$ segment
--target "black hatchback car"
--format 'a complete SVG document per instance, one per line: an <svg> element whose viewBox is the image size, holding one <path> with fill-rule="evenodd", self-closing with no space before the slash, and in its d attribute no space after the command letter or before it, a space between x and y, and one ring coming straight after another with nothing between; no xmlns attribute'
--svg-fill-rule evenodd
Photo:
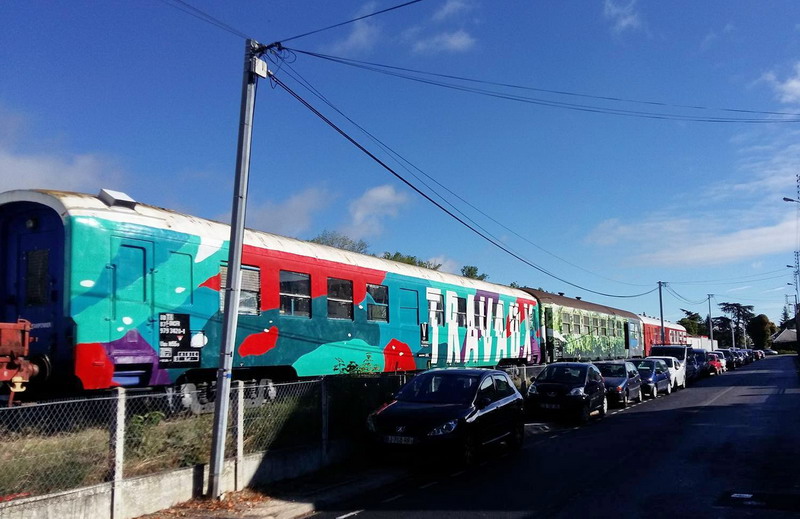
<svg viewBox="0 0 800 519"><path fill-rule="evenodd" d="M432 454L454 454L466 464L472 464L480 449L489 444L505 441L513 448L521 448L524 438L524 400L506 372L498 370L447 368L429 370L414 377L396 393L393 401L369 415L367 425L375 441L381 446Z"/></svg>
<svg viewBox="0 0 800 519"><path fill-rule="evenodd" d="M526 404L530 413L567 415L576 418L583 423L587 422L592 411L599 411L600 417L605 416L607 409L606 391L603 378L597 367L591 363L561 362L547 365L538 376L532 380L527 393Z"/></svg>
<svg viewBox="0 0 800 519"><path fill-rule="evenodd" d="M609 403L614 403L626 408L630 401L641 402L643 398L642 394L641 379L640 375L634 364L628 361L622 360L609 361L595 362L594 364L600 371L603 376L606 389L606 395Z"/></svg>

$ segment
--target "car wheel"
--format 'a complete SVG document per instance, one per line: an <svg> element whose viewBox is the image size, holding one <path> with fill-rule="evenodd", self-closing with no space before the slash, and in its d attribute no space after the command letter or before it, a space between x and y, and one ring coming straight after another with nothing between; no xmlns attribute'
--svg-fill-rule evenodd
<svg viewBox="0 0 800 519"><path fill-rule="evenodd" d="M585 424L589 422L591 412L588 402L579 410L578 421L581 424Z"/></svg>
<svg viewBox="0 0 800 519"><path fill-rule="evenodd" d="M666 394L668 395L671 394L672 390L672 386L671 384L667 384Z"/></svg>
<svg viewBox="0 0 800 519"><path fill-rule="evenodd" d="M608 408L608 404L607 397L603 395L603 399L602 404L599 410L599 414L600 418L602 418L606 416Z"/></svg>
<svg viewBox="0 0 800 519"><path fill-rule="evenodd" d="M474 465L477 459L478 453L478 447L477 442L472 434L467 434L464 438L462 444L461 460L463 465L466 467Z"/></svg>
<svg viewBox="0 0 800 519"><path fill-rule="evenodd" d="M524 441L525 433L524 424L520 423L515 425L512 431L509 443L512 450L518 450L522 448Z"/></svg>
<svg viewBox="0 0 800 519"><path fill-rule="evenodd" d="M683 388L681 389L686 389L687 385L687 384L685 377L683 383L681 387Z"/></svg>
<svg viewBox="0 0 800 519"><path fill-rule="evenodd" d="M629 396L627 388L621 399L621 406L624 408L628 406L629 404Z"/></svg>
<svg viewBox="0 0 800 519"><path fill-rule="evenodd" d="M657 399L659 395L657 385L654 385L652 390L651 391L651 398L653 399Z"/></svg>
<svg viewBox="0 0 800 519"><path fill-rule="evenodd" d="M638 389L636 401L638 402L636 403L641 403L643 400L643 393L641 387L638 388Z"/></svg>

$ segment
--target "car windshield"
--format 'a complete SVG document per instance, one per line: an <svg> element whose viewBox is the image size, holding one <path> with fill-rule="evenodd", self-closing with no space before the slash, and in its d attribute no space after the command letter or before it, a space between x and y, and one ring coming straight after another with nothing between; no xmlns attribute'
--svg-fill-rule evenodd
<svg viewBox="0 0 800 519"><path fill-rule="evenodd" d="M553 365L549 365L537 378L537 381L542 382L577 383L584 383L587 370L586 366Z"/></svg>
<svg viewBox="0 0 800 519"><path fill-rule="evenodd" d="M686 348L677 346L652 346L652 355L669 356L674 357L680 359L685 359L686 353Z"/></svg>
<svg viewBox="0 0 800 519"><path fill-rule="evenodd" d="M636 364L637 370L641 373L648 373L653 372L656 364L652 361L642 361Z"/></svg>
<svg viewBox="0 0 800 519"><path fill-rule="evenodd" d="M479 381L479 375L450 372L424 373L414 378L398 392L396 399L400 401L426 403L457 404L466 404L471 402L475 395Z"/></svg>
<svg viewBox="0 0 800 519"><path fill-rule="evenodd" d="M595 364L599 369L604 377L626 377L626 370L624 365L620 364Z"/></svg>

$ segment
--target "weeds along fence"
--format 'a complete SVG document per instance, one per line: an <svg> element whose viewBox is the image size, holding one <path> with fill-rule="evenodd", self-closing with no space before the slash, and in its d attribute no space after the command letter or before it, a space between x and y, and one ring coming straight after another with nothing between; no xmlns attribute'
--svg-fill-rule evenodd
<svg viewBox="0 0 800 519"><path fill-rule="evenodd" d="M79 399L0 409L0 434L5 444L0 456L0 501L77 489L105 482L146 475L210 462L214 413L198 414L189 410L187 395L128 391L119 388L112 397ZM365 433L366 416L389 398L404 382L403 376L340 376L311 381L261 386L238 383L233 385L225 449L226 458L346 438L360 439Z"/></svg>

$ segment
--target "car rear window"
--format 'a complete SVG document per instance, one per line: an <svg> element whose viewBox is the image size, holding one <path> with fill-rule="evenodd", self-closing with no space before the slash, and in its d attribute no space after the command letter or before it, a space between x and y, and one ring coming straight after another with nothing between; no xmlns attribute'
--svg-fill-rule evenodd
<svg viewBox="0 0 800 519"><path fill-rule="evenodd" d="M587 366L576 366L554 365L549 365L537 378L538 381L549 382L572 383L582 383L585 381L587 370Z"/></svg>
<svg viewBox="0 0 800 519"><path fill-rule="evenodd" d="M424 373L414 378L398 392L397 400L412 402L439 403L465 404L471 402L475 395L480 376L476 375L443 372L439 373Z"/></svg>
<svg viewBox="0 0 800 519"><path fill-rule="evenodd" d="M596 364L603 376L610 377L626 377L626 370L624 365L620 364Z"/></svg>

